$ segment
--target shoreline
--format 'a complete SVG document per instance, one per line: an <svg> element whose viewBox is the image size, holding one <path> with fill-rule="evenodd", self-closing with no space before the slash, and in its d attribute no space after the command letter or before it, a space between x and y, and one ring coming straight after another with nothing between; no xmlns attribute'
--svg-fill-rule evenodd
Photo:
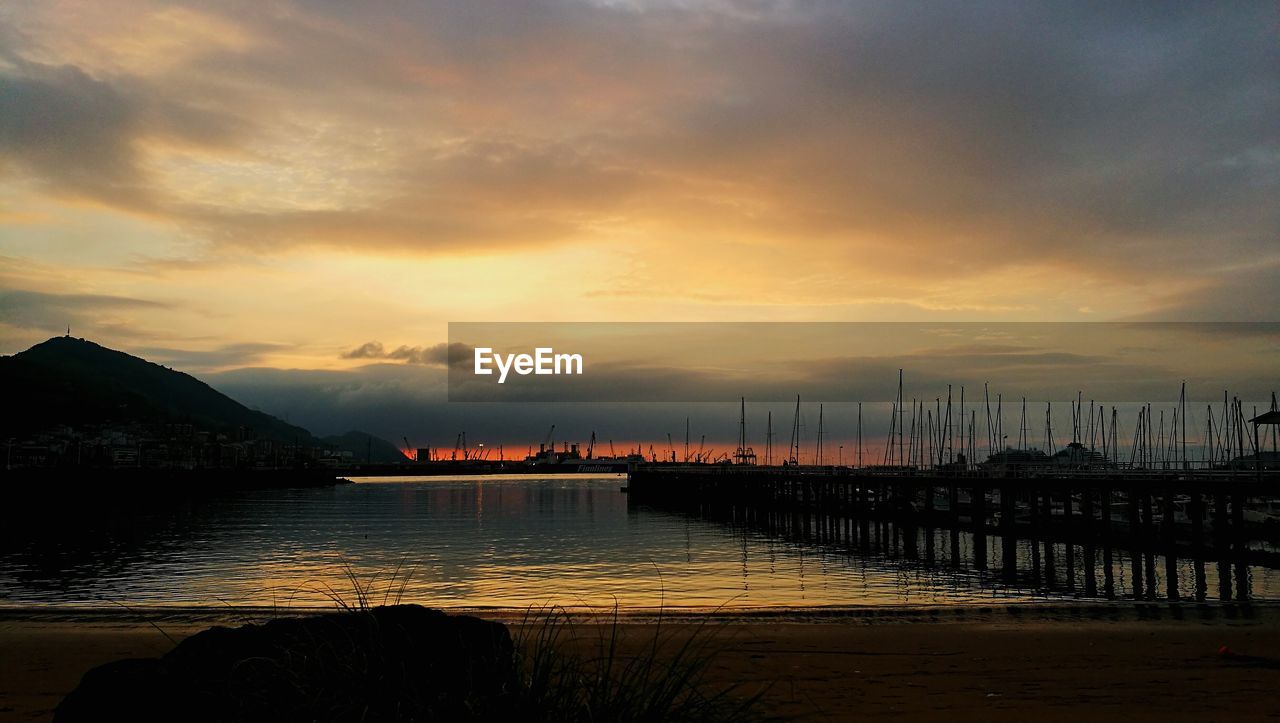
<svg viewBox="0 0 1280 723"><path fill-rule="evenodd" d="M706 681L714 690L736 685L734 696L761 694L760 712L775 720L818 721L905 715L912 719L981 720L1077 720L1086 715L1146 719L1256 718L1280 713L1280 705L1271 694L1280 679L1280 605L1218 607L1211 616L1169 614L1166 605L1099 605L970 607L945 613L917 608L868 611L863 615L815 615L812 611L793 617L663 616L661 627L640 617L620 617L619 644L626 654L645 649L658 631L676 641L710 633L716 653L706 671ZM95 620L48 616L22 619L0 613L0 720L49 720L56 705L90 668L116 659L161 656L180 640L215 623L209 620L129 618L129 611ZM611 633L611 618L575 619L567 646L590 656ZM479 612L477 616L505 622L515 635L521 619Z"/></svg>
<svg viewBox="0 0 1280 723"><path fill-rule="evenodd" d="M828 622L903 623L992 621L1006 618L1011 621L1130 620L1280 620L1280 601L1223 602L1104 600L1059 601L1055 600L993 603L735 608L644 608L618 609L593 607L533 606L526 608L483 607L441 607L426 605L453 615L470 615L510 623L541 612L557 611L585 621L618 619L623 624L646 625L658 620L678 622ZM236 624L335 612L343 609L334 605L311 607L148 605L114 606L80 605L0 605L0 623L147 623L164 620L175 624ZM402 604L424 604L407 601Z"/></svg>

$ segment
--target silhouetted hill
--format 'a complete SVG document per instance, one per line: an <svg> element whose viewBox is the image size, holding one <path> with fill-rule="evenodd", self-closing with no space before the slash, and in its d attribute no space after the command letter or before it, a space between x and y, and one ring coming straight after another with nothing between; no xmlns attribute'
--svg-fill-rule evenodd
<svg viewBox="0 0 1280 723"><path fill-rule="evenodd" d="M233 430L240 427L253 429L259 437L311 445L321 444L310 432L269 415L248 408L189 375L88 341L69 337L55 337L10 357L0 357L0 394L4 394L6 411L0 420L0 430L7 435L20 435L42 430L58 424L72 425L111 423L188 423L212 431Z"/></svg>
<svg viewBox="0 0 1280 723"><path fill-rule="evenodd" d="M360 431L353 430L341 435L326 436L321 440L326 444L341 450L350 451L353 455L353 461L363 463L367 461L377 464L392 464L405 462L406 458L396 446L385 440ZM367 455L371 455L371 459L366 459Z"/></svg>

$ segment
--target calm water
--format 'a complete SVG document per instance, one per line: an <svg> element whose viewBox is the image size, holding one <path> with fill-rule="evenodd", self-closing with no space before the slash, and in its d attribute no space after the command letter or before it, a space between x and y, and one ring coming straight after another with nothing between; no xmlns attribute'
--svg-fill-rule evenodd
<svg viewBox="0 0 1280 723"><path fill-rule="evenodd" d="M374 603L402 590L402 601L454 608L525 608L532 605L654 607L664 602L670 608L755 608L816 606L937 605L1079 597L1085 594L1087 573L1103 588L1102 552L1087 566L1080 548L1034 549L1030 542L1018 542L1019 574L1001 575L999 539L990 540L985 550L967 535L922 534L912 547L888 531L861 550L849 545L819 544L749 526L627 506L621 478L374 478L334 488L260 491L145 511L109 512L33 536L9 537L0 551L0 605L110 605L331 605L331 595L354 599L351 575L370 589ZM1211 601L1224 581L1246 586L1251 599L1277 599L1280 587L1274 571L1254 567L1242 578L1210 563L1201 575ZM1131 559L1116 550L1111 565L1114 595L1131 595ZM1196 595L1196 571L1190 561L1178 562L1176 587L1186 599ZM1164 561L1138 561L1154 573L1152 589L1166 595Z"/></svg>

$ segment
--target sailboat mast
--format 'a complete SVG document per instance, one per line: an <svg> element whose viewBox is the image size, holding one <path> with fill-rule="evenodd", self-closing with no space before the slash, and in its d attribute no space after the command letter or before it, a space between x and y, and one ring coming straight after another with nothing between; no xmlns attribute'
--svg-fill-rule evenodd
<svg viewBox="0 0 1280 723"><path fill-rule="evenodd" d="M859 469L863 466L862 449L862 403L858 402L858 409L857 436L857 443L858 463Z"/></svg>
<svg viewBox="0 0 1280 723"><path fill-rule="evenodd" d="M690 419L687 415L686 420L686 429L684 447L684 463L688 463L690 460L689 454L690 436Z"/></svg>
<svg viewBox="0 0 1280 723"><path fill-rule="evenodd" d="M1180 400L1179 404L1180 408L1181 456L1181 466L1183 470L1188 469L1188 465L1186 445L1186 429L1187 421L1185 400L1186 402L1186 383L1184 379L1181 386Z"/></svg>
<svg viewBox="0 0 1280 723"><path fill-rule="evenodd" d="M767 414L766 452L765 459L766 457L766 466L771 465L771 455L772 433L771 410Z"/></svg>
<svg viewBox="0 0 1280 723"><path fill-rule="evenodd" d="M791 464L799 464L799 454L800 438L799 434L800 424L800 396L797 395L792 431L791 444L788 454L791 458Z"/></svg>
<svg viewBox="0 0 1280 723"><path fill-rule="evenodd" d="M823 463L823 436L824 432L823 423L823 404L820 403L819 410L819 415L816 450L815 457L817 463L820 467Z"/></svg>

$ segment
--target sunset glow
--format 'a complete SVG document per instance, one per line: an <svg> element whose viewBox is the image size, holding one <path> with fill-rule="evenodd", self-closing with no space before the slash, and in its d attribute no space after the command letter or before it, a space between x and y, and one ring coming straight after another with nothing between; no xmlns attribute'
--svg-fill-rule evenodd
<svg viewBox="0 0 1280 723"><path fill-rule="evenodd" d="M371 385L370 364L414 364L412 355L354 358L348 352L372 341L387 351L429 349L444 342L448 321L940 321L1271 320L1277 307L1280 147L1271 128L1280 113L1274 7L1169 14L1017 4L961 12L953 5L818 4L533 2L400 5L60 0L14 4L0 13L0 351L12 354L63 330L211 379L246 369L346 372ZM276 414L291 413L240 389L237 398Z"/></svg>

